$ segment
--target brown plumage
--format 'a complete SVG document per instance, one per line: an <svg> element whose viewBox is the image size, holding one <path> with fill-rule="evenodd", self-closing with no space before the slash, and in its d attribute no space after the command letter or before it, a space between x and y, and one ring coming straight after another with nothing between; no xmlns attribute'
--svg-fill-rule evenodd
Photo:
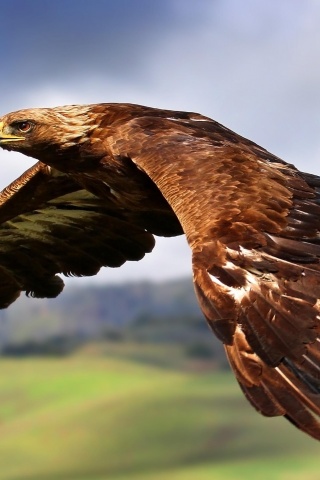
<svg viewBox="0 0 320 480"><path fill-rule="evenodd" d="M116 267L128 260L138 260L153 249L154 235L171 236L185 233L192 251L195 290L202 310L212 330L224 344L231 365L245 395L256 409L266 416L284 415L299 428L320 440L320 303L320 178L302 172L214 121L195 113L177 112L125 104L99 104L95 105L23 110L0 118L0 146L9 150L17 150L40 161L0 193L0 307L7 307L23 290L37 297L55 297L63 289L63 281L55 274L76 275L95 275L102 266Z"/></svg>

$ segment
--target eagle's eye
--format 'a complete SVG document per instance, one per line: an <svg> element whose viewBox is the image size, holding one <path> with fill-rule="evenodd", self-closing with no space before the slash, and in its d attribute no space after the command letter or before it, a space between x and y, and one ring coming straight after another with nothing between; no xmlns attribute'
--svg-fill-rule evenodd
<svg viewBox="0 0 320 480"><path fill-rule="evenodd" d="M22 121L20 122L16 122L15 124L15 128L19 131L25 133L29 132L32 128L33 126L31 122L27 121Z"/></svg>

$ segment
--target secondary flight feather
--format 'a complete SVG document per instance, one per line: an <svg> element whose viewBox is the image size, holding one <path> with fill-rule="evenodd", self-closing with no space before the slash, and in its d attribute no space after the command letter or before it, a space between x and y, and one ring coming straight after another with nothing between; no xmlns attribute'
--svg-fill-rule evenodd
<svg viewBox="0 0 320 480"><path fill-rule="evenodd" d="M5 149L18 151L39 161L0 193L0 308L6 308L24 291L36 297L56 297L64 287L59 275L95 275L102 266L118 267L128 260L139 260L154 247L154 235L169 236L185 234L191 249L195 290L200 306L211 329L224 344L228 358L244 394L257 410L267 416L283 415L299 428L315 438L320 440L320 262L320 178L303 172L209 118L194 113L163 110L128 104L97 104L23 110L0 117L0 146Z"/></svg>

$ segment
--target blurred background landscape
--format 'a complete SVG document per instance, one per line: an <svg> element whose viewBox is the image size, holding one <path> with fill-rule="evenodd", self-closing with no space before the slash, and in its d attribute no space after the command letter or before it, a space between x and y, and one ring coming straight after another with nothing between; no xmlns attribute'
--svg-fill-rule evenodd
<svg viewBox="0 0 320 480"><path fill-rule="evenodd" d="M228 367L222 347L210 332L197 306L191 281L187 278L159 283L139 282L114 285L96 285L69 289L55 300L31 300L24 297L8 310L1 312L0 334L1 342L0 371L0 480L74 479L98 480L107 479L183 480L188 479L319 479L319 444L299 432L282 418L266 419L259 416L247 403Z"/></svg>
<svg viewBox="0 0 320 480"><path fill-rule="evenodd" d="M155 251L140 262L129 262L120 269L103 269L94 279L67 279L64 293L55 300L39 300L22 297L7 310L0 312L0 480L211 480L238 479L319 480L319 443L308 438L282 419L263 419L247 404L228 368L222 348L210 332L196 304L191 281L190 253L183 237L175 239L158 239ZM195 111L211 117L305 171L320 175L320 94L320 4L317 0L169 0L12 0L1 3L0 19L1 37L0 115L17 109L79 103L126 102L179 110ZM0 151L0 189L18 176L35 161L17 154Z"/></svg>

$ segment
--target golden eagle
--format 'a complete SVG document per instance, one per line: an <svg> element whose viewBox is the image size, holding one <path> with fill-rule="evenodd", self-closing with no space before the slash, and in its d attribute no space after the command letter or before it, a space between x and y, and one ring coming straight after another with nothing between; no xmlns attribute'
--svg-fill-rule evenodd
<svg viewBox="0 0 320 480"><path fill-rule="evenodd" d="M96 274L102 266L118 267L128 260L139 260L154 247L154 235L169 236L185 234L191 249L195 290L201 308L211 329L223 343L232 368L246 397L258 411L267 416L283 415L299 428L315 438L320 439L320 177L301 172L252 142L238 135L211 119L195 113L157 109L129 104L94 104L22 110L0 117L0 146L35 158L40 161L0 193L0 307L5 308L24 291L36 297L55 297L62 291L63 283L57 273L80 276Z"/></svg>

